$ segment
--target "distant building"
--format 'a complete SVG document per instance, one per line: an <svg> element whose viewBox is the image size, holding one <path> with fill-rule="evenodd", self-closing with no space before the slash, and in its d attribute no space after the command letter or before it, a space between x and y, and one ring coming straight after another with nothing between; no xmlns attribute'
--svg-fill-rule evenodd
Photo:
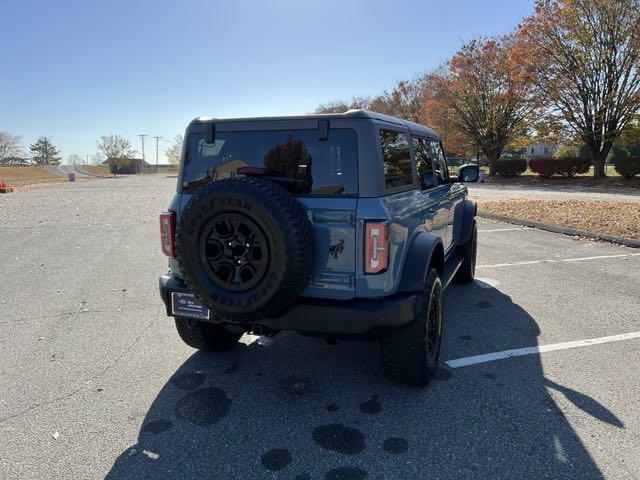
<svg viewBox="0 0 640 480"><path fill-rule="evenodd" d="M527 159L535 157L550 157L557 151L557 147L547 143L543 142L539 142L530 144L526 148L526 157Z"/></svg>
<svg viewBox="0 0 640 480"><path fill-rule="evenodd" d="M118 159L108 159L103 162L103 165L107 165L111 168L111 173L120 174L135 174L142 173L149 165L147 162L139 158L120 158Z"/></svg>

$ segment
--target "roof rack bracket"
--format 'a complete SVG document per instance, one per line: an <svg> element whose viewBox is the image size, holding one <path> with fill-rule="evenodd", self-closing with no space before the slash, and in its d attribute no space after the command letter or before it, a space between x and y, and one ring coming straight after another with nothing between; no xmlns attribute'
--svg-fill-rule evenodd
<svg viewBox="0 0 640 480"><path fill-rule="evenodd" d="M209 144L215 143L215 124L212 122L206 124L206 128L205 141L208 145Z"/></svg>
<svg viewBox="0 0 640 480"><path fill-rule="evenodd" d="M318 138L320 141L324 141L328 140L329 126L329 121L327 120L319 120L318 125Z"/></svg>

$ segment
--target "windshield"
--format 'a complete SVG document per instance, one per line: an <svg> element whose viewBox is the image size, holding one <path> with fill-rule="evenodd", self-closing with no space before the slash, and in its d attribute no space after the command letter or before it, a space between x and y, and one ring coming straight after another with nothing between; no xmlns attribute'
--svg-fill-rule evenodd
<svg viewBox="0 0 640 480"><path fill-rule="evenodd" d="M184 168L184 184L206 177L216 180L235 176L238 168L247 166L263 168L265 175L281 177L300 183L302 193L318 195L340 195L357 193L357 137L355 131L348 129L329 129L328 140L318 140L318 130L277 130L263 131L217 132L215 142L207 144L203 133L195 133L189 135Z"/></svg>

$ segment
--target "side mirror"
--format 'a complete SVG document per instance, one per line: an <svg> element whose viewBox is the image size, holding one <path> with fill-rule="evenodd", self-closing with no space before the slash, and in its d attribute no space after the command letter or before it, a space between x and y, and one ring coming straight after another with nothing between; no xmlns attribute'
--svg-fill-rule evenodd
<svg viewBox="0 0 640 480"><path fill-rule="evenodd" d="M479 166L476 164L468 164L460 167L458 177L458 182L477 182L479 178Z"/></svg>
<svg viewBox="0 0 640 480"><path fill-rule="evenodd" d="M434 176L433 171L428 171L423 174L421 179L422 185L422 189L427 189L431 188L435 185L434 182Z"/></svg>

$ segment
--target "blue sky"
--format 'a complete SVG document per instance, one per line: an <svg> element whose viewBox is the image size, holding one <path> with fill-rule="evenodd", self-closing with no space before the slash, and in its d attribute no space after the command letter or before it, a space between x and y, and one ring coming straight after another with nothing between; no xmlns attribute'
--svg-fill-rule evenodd
<svg viewBox="0 0 640 480"><path fill-rule="evenodd" d="M277 1L149 0L60 1L0 0L0 129L23 136L24 149L40 135L50 136L65 158L74 153L84 156L96 152L96 139L111 132L123 135L140 151L139 132L171 139L195 116L208 115L223 117L310 113L317 104L331 100L379 93L400 79L431 70L447 59L462 43L476 36L506 33L533 9L532 0L451 0L445 1L367 0L281 0ZM148 138L145 148L148 160L155 162L155 140ZM162 141L161 151L171 144Z"/></svg>

